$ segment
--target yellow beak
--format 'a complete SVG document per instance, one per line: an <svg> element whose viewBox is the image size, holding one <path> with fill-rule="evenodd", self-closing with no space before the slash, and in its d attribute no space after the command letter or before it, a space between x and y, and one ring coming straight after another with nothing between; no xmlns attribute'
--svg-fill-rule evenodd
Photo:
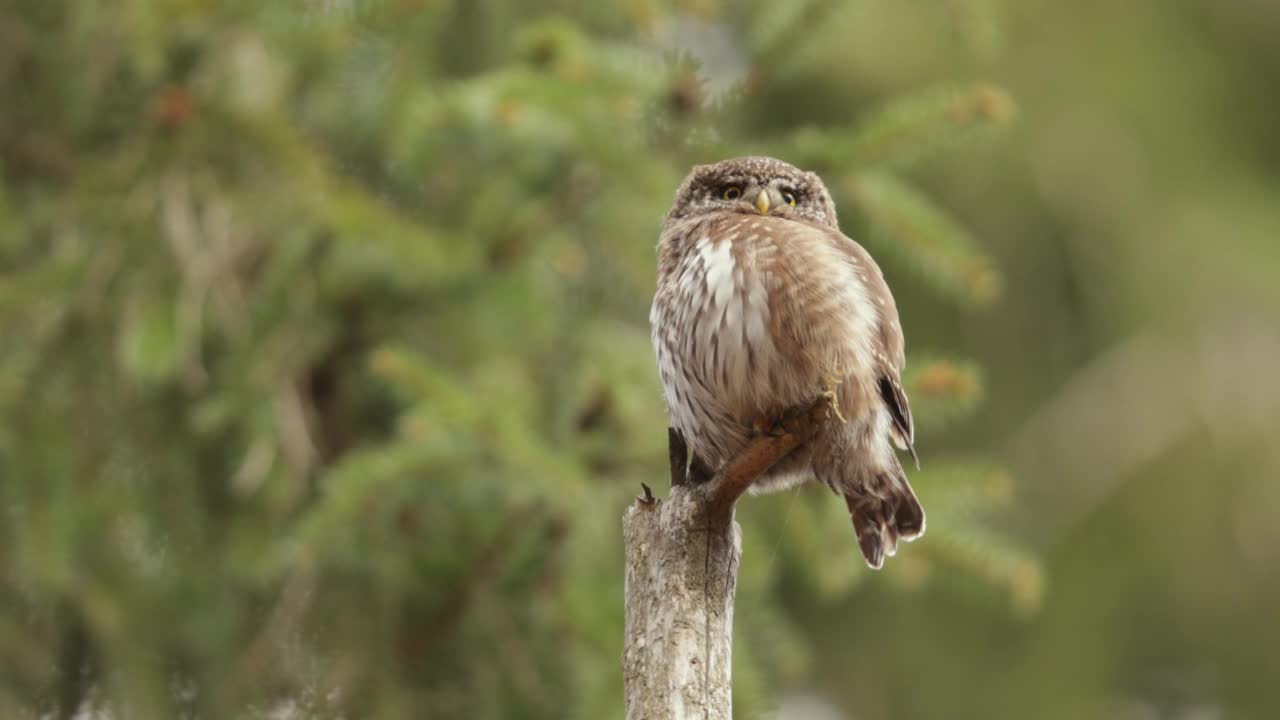
<svg viewBox="0 0 1280 720"><path fill-rule="evenodd" d="M767 189L762 189L757 195L755 203L756 207L762 215L767 215L770 205Z"/></svg>

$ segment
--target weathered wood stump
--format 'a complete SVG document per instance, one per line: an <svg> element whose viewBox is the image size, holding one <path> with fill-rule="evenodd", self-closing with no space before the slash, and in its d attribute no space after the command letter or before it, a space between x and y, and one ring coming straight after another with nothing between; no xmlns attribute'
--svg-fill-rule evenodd
<svg viewBox="0 0 1280 720"><path fill-rule="evenodd" d="M695 460L691 474L684 441L674 430L670 432L672 491L666 501L654 498L649 489L625 510L623 521L625 559L625 631L623 659L626 720L663 720L689 718L728 720L732 717L731 657L732 653L732 624L737 574L742 555L741 530L734 520L734 504L756 478L813 436L831 411L825 398L808 407L792 410L770 432L759 435L714 477L702 478Z"/></svg>

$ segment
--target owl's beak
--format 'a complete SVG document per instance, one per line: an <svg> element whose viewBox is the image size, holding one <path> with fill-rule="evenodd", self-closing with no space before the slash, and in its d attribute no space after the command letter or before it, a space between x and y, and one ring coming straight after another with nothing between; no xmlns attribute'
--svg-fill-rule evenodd
<svg viewBox="0 0 1280 720"><path fill-rule="evenodd" d="M767 215L770 206L768 188L762 188L758 193L755 200L755 206L761 215Z"/></svg>

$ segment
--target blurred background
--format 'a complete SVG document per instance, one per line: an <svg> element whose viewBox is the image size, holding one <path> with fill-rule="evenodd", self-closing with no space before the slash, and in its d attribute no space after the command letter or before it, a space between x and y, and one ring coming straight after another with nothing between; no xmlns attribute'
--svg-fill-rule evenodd
<svg viewBox="0 0 1280 720"><path fill-rule="evenodd" d="M321 0L282 2L8 0L0 25L0 718L621 718L622 580L620 514L643 482L666 487L665 414L647 331L657 233L677 183L693 163L767 153L820 172L836 194L844 229L878 257L902 308L923 470L912 475L929 515L929 534L873 574L864 568L842 503L820 488L746 500L738 512L746 543L735 620L735 714L743 719L1092 718L1204 720L1277 717L1280 669L1280 4L1272 1L818 0Z"/></svg>

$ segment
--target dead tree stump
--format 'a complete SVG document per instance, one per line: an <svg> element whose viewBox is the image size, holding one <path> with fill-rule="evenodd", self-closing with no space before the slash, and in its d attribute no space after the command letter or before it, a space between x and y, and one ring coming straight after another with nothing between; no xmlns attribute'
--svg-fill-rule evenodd
<svg viewBox="0 0 1280 720"><path fill-rule="evenodd" d="M811 406L790 411L770 432L759 435L739 455L711 479L691 478L684 442L674 430L670 432L672 491L666 500L655 499L649 489L626 509L623 518L625 569L625 630L623 660L626 720L666 720L687 718L730 720L732 716L731 658L732 654L732 623L737 575L742 554L741 529L734 520L734 505L754 480L784 456L811 438L830 413L829 402L824 398Z"/></svg>

